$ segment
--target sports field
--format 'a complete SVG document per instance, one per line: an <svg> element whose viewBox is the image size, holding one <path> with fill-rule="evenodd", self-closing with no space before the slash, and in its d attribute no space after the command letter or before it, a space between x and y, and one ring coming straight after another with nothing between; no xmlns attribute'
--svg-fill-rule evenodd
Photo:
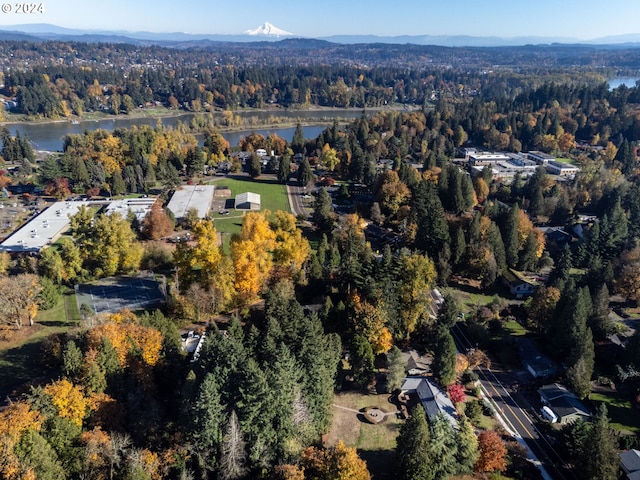
<svg viewBox="0 0 640 480"><path fill-rule="evenodd" d="M113 313L125 308L134 311L149 309L158 306L164 299L158 282L152 277L135 277L123 276L102 279L91 283L78 285L76 291L76 300L79 308L84 304L88 305L95 313Z"/></svg>

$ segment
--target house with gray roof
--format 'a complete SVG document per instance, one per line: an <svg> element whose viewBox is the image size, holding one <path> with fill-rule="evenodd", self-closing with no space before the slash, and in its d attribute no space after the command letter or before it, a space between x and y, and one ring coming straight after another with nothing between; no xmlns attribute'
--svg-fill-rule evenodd
<svg viewBox="0 0 640 480"><path fill-rule="evenodd" d="M455 429L457 426L457 416L455 408L448 396L426 377L406 377L401 388L402 393L408 395L415 395L425 411L429 422L433 422L439 414L443 414Z"/></svg>
<svg viewBox="0 0 640 480"><path fill-rule="evenodd" d="M563 386L557 383L541 387L538 391L542 403L547 406L555 413L558 418L558 423L563 424L570 423L578 419L588 420L591 418L591 414L585 406L580 401L576 396Z"/></svg>
<svg viewBox="0 0 640 480"><path fill-rule="evenodd" d="M620 457L621 467L625 474L628 480L640 480L640 451L635 449L631 449L620 453Z"/></svg>

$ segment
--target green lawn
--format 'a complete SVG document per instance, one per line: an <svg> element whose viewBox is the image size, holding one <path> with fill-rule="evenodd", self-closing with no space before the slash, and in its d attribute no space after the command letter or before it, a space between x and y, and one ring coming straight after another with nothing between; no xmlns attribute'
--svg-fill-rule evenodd
<svg viewBox="0 0 640 480"><path fill-rule="evenodd" d="M62 333L78 325L79 314L75 299L75 295L72 289L64 294L54 308L44 311L40 311L36 317L34 326L23 326L21 330L14 332L14 337L3 343L0 349L0 395L8 395L12 389L32 380L50 374L49 366L42 364L43 357L42 352L43 344L50 335Z"/></svg>
<svg viewBox="0 0 640 480"><path fill-rule="evenodd" d="M398 419L395 414L396 406L388 402L389 394L371 395L364 394L357 392L345 392L334 395L334 405L338 405L344 408L334 407L332 427L326 438L326 444L334 446L340 439L348 446L356 446L359 454L367 463L369 469L377 479L396 478L393 474L393 462L397 436L403 421ZM381 424L373 425L363 421L355 411L368 406L374 406L390 413Z"/></svg>
<svg viewBox="0 0 640 480"><path fill-rule="evenodd" d="M268 178L253 180L248 177L230 177L221 180L216 183L217 187L225 186L230 188L232 198L241 193L249 192L258 193L261 197L261 209L273 212L279 210L291 212L287 193L286 186L279 183L274 179ZM229 215L221 216L214 212L212 216L216 230L221 234L223 247L227 252L232 235L241 231L242 219L244 212L240 212L232 209Z"/></svg>
<svg viewBox="0 0 640 480"><path fill-rule="evenodd" d="M575 160L568 158L560 157L555 159L557 162L570 164L575 166L579 166L577 162Z"/></svg>
<svg viewBox="0 0 640 480"><path fill-rule="evenodd" d="M608 415L612 427L624 434L635 433L640 432L640 414L637 409L633 408L629 400L614 393L597 392L589 394L589 399L595 407L601 404L606 404Z"/></svg>
<svg viewBox="0 0 640 480"><path fill-rule="evenodd" d="M286 186L277 182L277 180L270 178L261 178L253 180L248 177L231 177L223 179L216 183L217 187L226 186L230 188L233 197L241 193L252 192L261 195L261 209L273 211L282 210L290 213L290 208L286 188Z"/></svg>

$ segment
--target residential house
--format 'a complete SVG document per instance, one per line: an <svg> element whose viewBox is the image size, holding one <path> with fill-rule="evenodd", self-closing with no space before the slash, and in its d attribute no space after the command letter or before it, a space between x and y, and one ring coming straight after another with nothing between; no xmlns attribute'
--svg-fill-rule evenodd
<svg viewBox="0 0 640 480"><path fill-rule="evenodd" d="M457 426L457 416L455 408L448 396L426 377L406 377L400 390L403 395L415 396L425 410L429 422L433 422L438 414L443 414L455 429Z"/></svg>
<svg viewBox="0 0 640 480"><path fill-rule="evenodd" d="M526 338L518 338L516 341L522 364L527 370L533 378L548 378L557 375L560 370L559 366L552 360L540 352L533 340Z"/></svg>
<svg viewBox="0 0 640 480"><path fill-rule="evenodd" d="M504 273L502 277L503 284L507 287L512 295L517 299L521 299L533 295L540 284L535 276L509 268Z"/></svg>
<svg viewBox="0 0 640 480"><path fill-rule="evenodd" d="M542 403L551 409L558 419L558 423L563 424L570 423L578 419L588 420L591 418L591 414L575 395L558 383L542 386L538 391Z"/></svg>
<svg viewBox="0 0 640 480"><path fill-rule="evenodd" d="M626 476L627 480L640 480L640 451L633 449L620 452L620 457L621 467Z"/></svg>

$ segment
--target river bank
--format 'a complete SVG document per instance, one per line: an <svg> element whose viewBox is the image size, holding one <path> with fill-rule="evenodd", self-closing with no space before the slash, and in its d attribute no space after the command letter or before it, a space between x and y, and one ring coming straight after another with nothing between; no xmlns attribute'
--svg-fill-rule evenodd
<svg viewBox="0 0 640 480"><path fill-rule="evenodd" d="M118 116L106 115L99 119L84 119L76 121L3 122L11 135L19 135L30 140L36 150L48 152L62 151L65 137L99 129L111 131L121 128L128 128L145 125L155 127L159 122L166 128L187 128L198 137L211 127L216 127L232 146L236 145L240 134L245 136L255 131L264 135L275 133L290 141L297 124L302 126L306 138L315 138L325 128L337 121L341 125L360 117L364 111L360 109L322 109L289 110L281 109L241 110L232 112L199 113L171 111L167 109L158 110L154 112L166 114ZM364 112L370 116L380 111L399 111L397 107L387 107L383 109L369 109Z"/></svg>
<svg viewBox="0 0 640 480"><path fill-rule="evenodd" d="M315 106L307 108L294 109L277 107L253 109L226 110L218 110L198 112L172 109L165 107L154 107L136 108L131 113L115 115L102 112L89 112L80 117L73 115L60 119L38 118L28 117L21 114L5 114L5 120L0 121L0 126L20 125L24 124L31 125L68 123L77 124L106 121L145 119L161 119L187 117L218 117L223 119L227 116L246 118L269 116L273 117L273 125L284 125L278 119L289 119L288 123L296 123L289 120L297 114L306 121L312 121L311 115L315 117L316 122L325 121L329 119L340 118L340 113L344 113L348 119L353 118L353 113L377 113L383 111L392 111L413 110L420 107L414 106L407 106L398 104L384 107L358 108L342 108ZM238 125L215 125L220 129L228 129L247 128L246 124ZM268 124L260 123L261 127Z"/></svg>

